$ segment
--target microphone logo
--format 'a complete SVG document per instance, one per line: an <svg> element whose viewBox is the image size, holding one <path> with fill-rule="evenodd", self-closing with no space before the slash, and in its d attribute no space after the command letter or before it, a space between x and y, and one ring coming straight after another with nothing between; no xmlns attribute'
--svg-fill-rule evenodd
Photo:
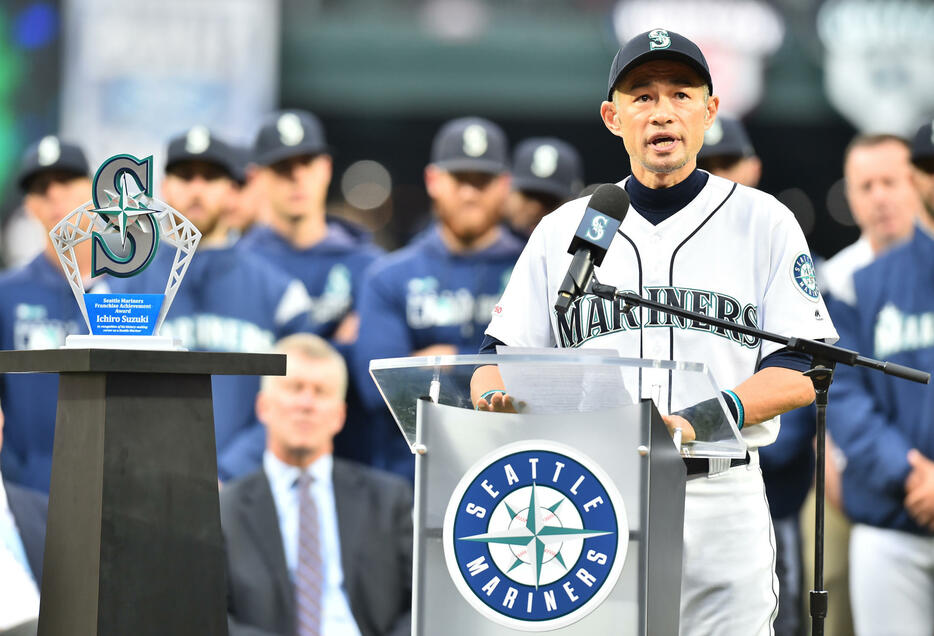
<svg viewBox="0 0 934 636"><path fill-rule="evenodd" d="M604 216L600 215L596 215L593 219L590 227L586 234L587 238L592 241L600 241L604 236L605 232L605 228L609 220Z"/></svg>

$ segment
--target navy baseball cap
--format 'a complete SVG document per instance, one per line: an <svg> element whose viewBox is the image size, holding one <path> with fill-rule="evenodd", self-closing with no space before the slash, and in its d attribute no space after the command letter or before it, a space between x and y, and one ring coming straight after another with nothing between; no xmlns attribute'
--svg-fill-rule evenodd
<svg viewBox="0 0 934 636"><path fill-rule="evenodd" d="M505 134L499 126L486 119L474 117L454 119L443 125L433 140L430 163L448 172L476 172L494 174L503 173L509 171L508 152L508 144Z"/></svg>
<svg viewBox="0 0 934 636"><path fill-rule="evenodd" d="M268 166L277 162L299 156L325 154L329 153L323 126L318 118L310 112L299 110L288 110L273 114L262 124L255 138L252 161L258 165Z"/></svg>
<svg viewBox="0 0 934 636"><path fill-rule="evenodd" d="M49 135L30 145L23 153L17 175L17 183L25 193L32 178L42 172L53 171L68 173L73 173L77 176L89 176L89 166L83 150L78 145L63 141L56 136Z"/></svg>
<svg viewBox="0 0 934 636"><path fill-rule="evenodd" d="M512 187L516 190L549 194L561 199L569 198L581 189L583 183L582 164L580 156L576 149L565 141L555 138L530 138L518 143L514 151L512 165Z"/></svg>
<svg viewBox="0 0 934 636"><path fill-rule="evenodd" d="M251 147L238 145L231 145L233 155L234 173L233 177L236 182L241 185L246 183L248 171L248 167L252 160L253 153Z"/></svg>
<svg viewBox="0 0 934 636"><path fill-rule="evenodd" d="M180 163L191 161L200 161L218 166L226 172L231 179L236 179L238 159L234 148L215 135L206 127L202 125L195 125L183 134L172 138L169 142L165 167L166 171Z"/></svg>
<svg viewBox="0 0 934 636"><path fill-rule="evenodd" d="M755 152L744 126L738 119L718 115L709 129L705 132L703 145L698 154L698 159L702 159L714 157L735 157L739 158L755 156Z"/></svg>
<svg viewBox="0 0 934 636"><path fill-rule="evenodd" d="M705 81L711 94L713 94L712 80L707 62L699 47L689 39L675 32L662 29L654 29L632 37L618 52L613 61L609 75L607 100L611 100L614 88L624 75L637 66L650 61L667 59L682 62L694 68Z"/></svg>
<svg viewBox="0 0 934 636"><path fill-rule="evenodd" d="M934 160L934 120L920 127L913 138L911 148L911 161L917 165L926 169L930 168ZM923 162L924 166L920 166Z"/></svg>

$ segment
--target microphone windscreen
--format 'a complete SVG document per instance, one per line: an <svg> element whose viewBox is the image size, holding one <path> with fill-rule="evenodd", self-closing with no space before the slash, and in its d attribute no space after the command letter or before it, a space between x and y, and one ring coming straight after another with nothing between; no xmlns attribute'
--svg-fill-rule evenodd
<svg viewBox="0 0 934 636"><path fill-rule="evenodd" d="M622 222L630 206L630 200L628 195L624 189L615 184L608 183L599 186L594 192L589 201L587 206L596 210L605 215Z"/></svg>

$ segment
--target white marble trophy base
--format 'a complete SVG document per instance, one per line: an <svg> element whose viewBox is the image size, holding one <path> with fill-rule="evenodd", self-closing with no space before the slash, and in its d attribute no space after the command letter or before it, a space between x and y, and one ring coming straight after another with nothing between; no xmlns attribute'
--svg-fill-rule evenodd
<svg viewBox="0 0 934 636"><path fill-rule="evenodd" d="M167 336L119 335L67 335L65 345L61 348L96 349L150 350L186 351L187 349L181 345L181 341Z"/></svg>

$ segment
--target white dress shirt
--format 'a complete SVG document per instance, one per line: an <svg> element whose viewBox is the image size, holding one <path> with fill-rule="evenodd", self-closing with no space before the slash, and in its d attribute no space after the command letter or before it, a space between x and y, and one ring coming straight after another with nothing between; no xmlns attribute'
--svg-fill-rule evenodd
<svg viewBox="0 0 934 636"><path fill-rule="evenodd" d="M8 503L5 487L0 478L0 630L7 629L38 617L39 609L39 592L28 563L20 535Z"/></svg>
<svg viewBox="0 0 934 636"><path fill-rule="evenodd" d="M322 595L322 636L361 636L352 614L347 597L343 587L344 579L341 561L341 553L336 506L332 479L333 459L331 455L327 455L314 462L307 470L315 478L310 488L318 510L320 544L325 568ZM298 487L299 468L283 463L268 450L264 453L263 462L264 470L269 481L277 513L286 562L290 575L294 580L298 556L299 510Z"/></svg>

